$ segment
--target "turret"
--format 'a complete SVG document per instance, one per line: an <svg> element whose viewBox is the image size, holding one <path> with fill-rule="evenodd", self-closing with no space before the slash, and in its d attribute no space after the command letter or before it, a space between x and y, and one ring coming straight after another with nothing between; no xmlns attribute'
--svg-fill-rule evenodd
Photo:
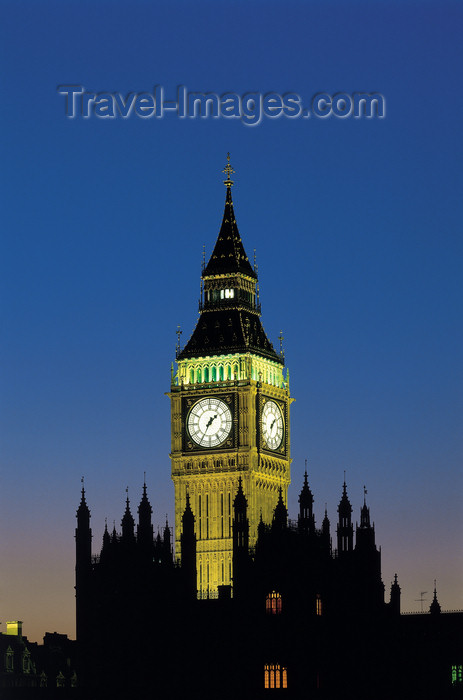
<svg viewBox="0 0 463 700"><path fill-rule="evenodd" d="M144 483L142 497L138 509L139 522L137 528L137 541L139 548L143 555L148 556L152 553L153 543L153 528L151 516L153 511L147 496L147 492L146 483Z"/></svg>
<svg viewBox="0 0 463 700"><path fill-rule="evenodd" d="M394 575L394 581L391 585L390 597L390 601L389 605L391 614L395 616L400 616L400 603L401 591L400 587L398 583L398 579L397 574Z"/></svg>
<svg viewBox="0 0 463 700"><path fill-rule="evenodd" d="M312 535L315 531L315 521L313 513L313 496L308 483L307 469L304 474L304 483L299 496L299 506L298 527L301 532Z"/></svg>
<svg viewBox="0 0 463 700"><path fill-rule="evenodd" d="M171 533L170 528L168 523L167 514L166 519L165 526L163 531L162 550L162 559L163 563L168 564L172 564L172 554L171 537Z"/></svg>
<svg viewBox="0 0 463 700"><path fill-rule="evenodd" d="M353 526L351 520L352 508L347 493L346 483L344 479L343 488L343 493L338 508L339 517L337 529L338 555L341 556L353 550Z"/></svg>
<svg viewBox="0 0 463 700"><path fill-rule="evenodd" d="M436 581L434 581L434 589L433 598L432 602L430 606L430 613L433 615L439 615L441 612L441 607L438 601L437 596Z"/></svg>
<svg viewBox="0 0 463 700"><path fill-rule="evenodd" d="M327 511L327 507L325 505L325 511L324 518L322 522L322 540L324 548L327 552L331 553L331 545L330 526L330 522Z"/></svg>
<svg viewBox="0 0 463 700"><path fill-rule="evenodd" d="M366 494L367 492L364 486L364 504L361 509L360 525L357 524L356 533L356 550L360 551L375 550L375 536L374 525L372 526L370 522L370 511L366 504Z"/></svg>
<svg viewBox="0 0 463 700"><path fill-rule="evenodd" d="M248 554L249 540L249 522L247 516L247 501L242 486L242 478L239 476L238 490L233 503L234 512L233 527L233 545L234 549L244 551Z"/></svg>
<svg viewBox="0 0 463 700"><path fill-rule="evenodd" d="M181 548L181 567L184 574L186 587L190 596L196 598L197 588L196 553L196 538L194 524L195 519L190 504L189 492L187 490L186 499L186 504L182 519Z"/></svg>
<svg viewBox="0 0 463 700"><path fill-rule="evenodd" d="M287 526L287 510L284 504L282 494L282 489L283 488L279 487L279 495L276 507L275 507L272 524L272 531L276 532L285 530Z"/></svg>
<svg viewBox="0 0 463 700"><path fill-rule="evenodd" d="M91 565L91 545L92 535L90 527L90 511L86 503L84 487L82 485L81 497L81 501L77 511L77 527L75 532L76 544L76 566L83 570L88 569Z"/></svg>
<svg viewBox="0 0 463 700"><path fill-rule="evenodd" d="M233 524L233 585L235 597L239 597L246 582L246 575L249 559L249 521L247 515L247 510L248 504L243 489L241 475L238 482L238 489L233 504L234 513Z"/></svg>
<svg viewBox="0 0 463 700"><path fill-rule="evenodd" d="M92 533L90 526L90 511L87 505L85 497L85 492L82 479L81 501L77 511L77 527L75 532L76 546L76 566L75 570L76 580L76 630L77 640L81 641L86 639L88 634L91 615L90 602L90 591L92 567L91 552Z"/></svg>
<svg viewBox="0 0 463 700"><path fill-rule="evenodd" d="M121 544L124 548L126 552L130 550L134 551L135 545L135 522L130 510L130 502L127 494L126 503L126 507L124 515L121 522L122 529Z"/></svg>
<svg viewBox="0 0 463 700"><path fill-rule="evenodd" d="M108 531L107 526L107 522L105 519L105 527L103 537L102 547L100 557L100 563L105 564L110 560L111 554L111 538Z"/></svg>

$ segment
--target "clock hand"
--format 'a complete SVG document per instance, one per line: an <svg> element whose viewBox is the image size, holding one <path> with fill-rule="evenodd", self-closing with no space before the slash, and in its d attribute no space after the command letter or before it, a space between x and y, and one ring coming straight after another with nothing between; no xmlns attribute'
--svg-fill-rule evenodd
<svg viewBox="0 0 463 700"><path fill-rule="evenodd" d="M205 434L212 423L217 417L217 414L216 414L210 418L206 425Z"/></svg>

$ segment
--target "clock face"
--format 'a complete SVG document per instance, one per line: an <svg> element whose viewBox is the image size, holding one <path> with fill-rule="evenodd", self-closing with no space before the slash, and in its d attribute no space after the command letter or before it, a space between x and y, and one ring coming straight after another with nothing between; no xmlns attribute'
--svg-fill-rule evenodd
<svg viewBox="0 0 463 700"><path fill-rule="evenodd" d="M261 419L263 436L267 447L272 450L275 450L279 448L283 439L284 426L282 413L278 405L274 401L270 400L265 403L262 411L262 415Z"/></svg>
<svg viewBox="0 0 463 700"><path fill-rule="evenodd" d="M187 425L189 434L192 440L198 445L202 447L209 448L220 445L229 436L232 426L232 415L230 409L224 401L214 397L208 397L197 402L192 408L187 419Z"/></svg>

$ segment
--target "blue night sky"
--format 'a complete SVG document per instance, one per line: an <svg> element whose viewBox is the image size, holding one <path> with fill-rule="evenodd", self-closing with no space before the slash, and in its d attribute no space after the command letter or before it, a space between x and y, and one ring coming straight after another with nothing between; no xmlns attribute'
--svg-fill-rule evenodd
<svg viewBox="0 0 463 700"><path fill-rule="evenodd" d="M455 2L317 1L111 2L4 0L0 8L2 253L1 258L1 331L0 621L23 619L25 634L38 641L46 631L74 634L74 527L83 474L91 513L95 553L99 551L105 518L120 525L127 486L135 515L145 472L156 527L173 518L173 487L170 480L169 387L178 323L187 341L196 321L203 244L209 256L220 228L225 194L222 171L228 150L235 170L233 195L238 226L250 259L257 250L263 325L276 347L281 329L295 403L292 407L292 483L289 494L289 515L295 518L306 458L319 526L327 503L333 538L344 470L356 522L366 484L387 593L396 571L402 588L402 610L419 610L422 590L429 606L436 577L440 604L446 609L463 608L462 505L462 196L462 4ZM378 92L386 97L385 119L265 119L255 127L235 119L179 119L173 112L160 119L65 118L65 98L56 91L62 84L78 84L93 92L150 92L159 84L173 100L178 84L198 92L297 92L308 105L314 93Z"/></svg>

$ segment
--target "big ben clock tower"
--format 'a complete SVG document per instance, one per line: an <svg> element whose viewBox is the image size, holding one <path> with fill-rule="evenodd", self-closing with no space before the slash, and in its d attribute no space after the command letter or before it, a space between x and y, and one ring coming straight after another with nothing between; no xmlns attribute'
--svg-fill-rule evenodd
<svg viewBox="0 0 463 700"><path fill-rule="evenodd" d="M202 273L200 315L193 333L184 348L177 353L177 373L173 372L171 388L171 458L175 497L176 554L180 557L182 520L188 497L195 519L197 562L197 589L201 596L213 595L219 586L232 584L232 532L233 504L240 476L248 507L250 547L255 544L259 520L270 523L281 487L285 503L290 479L290 410L289 378L285 375L283 354L275 351L261 324L257 287L257 274L249 262L236 224L232 198L232 169L229 156L225 172L226 197L223 221L212 255Z"/></svg>

